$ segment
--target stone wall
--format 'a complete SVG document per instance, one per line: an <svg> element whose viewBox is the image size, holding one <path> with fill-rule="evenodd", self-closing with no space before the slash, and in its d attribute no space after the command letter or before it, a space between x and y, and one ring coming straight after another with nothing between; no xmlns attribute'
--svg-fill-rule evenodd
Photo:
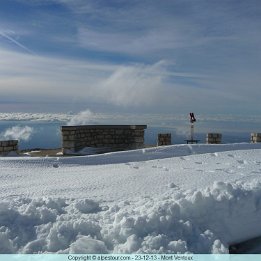
<svg viewBox="0 0 261 261"><path fill-rule="evenodd" d="M220 144L222 141L222 134L220 133L207 133L206 139L206 143L209 144Z"/></svg>
<svg viewBox="0 0 261 261"><path fill-rule="evenodd" d="M6 141L0 141L0 156L5 156L12 152L16 152L17 154L18 148L18 140L8 140Z"/></svg>
<svg viewBox="0 0 261 261"><path fill-rule="evenodd" d="M144 130L148 127L145 125L83 125L79 126L61 126L62 138L62 148L63 154L69 154L77 152L84 148L88 147L97 148L99 152L114 151L121 150L136 149L144 147Z"/></svg>
<svg viewBox="0 0 261 261"><path fill-rule="evenodd" d="M159 135L158 133L158 138L157 145L160 146L171 145L171 133L160 133Z"/></svg>
<svg viewBox="0 0 261 261"><path fill-rule="evenodd" d="M252 143L256 143L261 142L261 133L251 133L251 141Z"/></svg>

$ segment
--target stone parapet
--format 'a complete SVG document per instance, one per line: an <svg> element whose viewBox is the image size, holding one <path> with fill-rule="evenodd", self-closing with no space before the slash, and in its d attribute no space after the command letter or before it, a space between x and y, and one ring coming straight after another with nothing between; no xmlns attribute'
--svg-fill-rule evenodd
<svg viewBox="0 0 261 261"><path fill-rule="evenodd" d="M160 133L159 135L158 133L158 137L157 144L158 146L162 146L171 145L171 133Z"/></svg>
<svg viewBox="0 0 261 261"><path fill-rule="evenodd" d="M74 153L81 150L86 147L99 148L99 151L114 151L121 150L136 149L144 147L144 130L148 127L145 125L82 125L78 126L61 126L62 138L62 149L64 154Z"/></svg>
<svg viewBox="0 0 261 261"><path fill-rule="evenodd" d="M17 154L18 148L18 140L6 140L4 141L0 141L0 156L5 156L12 152L16 152Z"/></svg>
<svg viewBox="0 0 261 261"><path fill-rule="evenodd" d="M252 143L256 143L261 142L261 133L251 133L251 141Z"/></svg>
<svg viewBox="0 0 261 261"><path fill-rule="evenodd" d="M209 144L220 144L222 141L222 134L220 133L207 133L206 139L206 143Z"/></svg>

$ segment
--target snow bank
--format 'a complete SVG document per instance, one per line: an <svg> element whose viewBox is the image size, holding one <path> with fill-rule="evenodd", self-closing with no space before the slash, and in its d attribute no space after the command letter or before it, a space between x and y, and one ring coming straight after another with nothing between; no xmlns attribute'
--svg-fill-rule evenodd
<svg viewBox="0 0 261 261"><path fill-rule="evenodd" d="M233 144L189 144L165 146L126 151L115 152L107 153L100 155L93 155L86 157L82 157L72 158L68 157L60 159L63 164L97 165L125 163L130 162L136 162L152 160L157 159L161 159L201 154L221 152L228 151L243 150L256 149L261 149L261 143L237 143ZM88 151L89 148L87 146L86 151L83 148L82 154L93 153L93 151Z"/></svg>
<svg viewBox="0 0 261 261"><path fill-rule="evenodd" d="M260 219L261 215L261 155L260 144L232 144L228 145L184 145L163 147L93 156L54 158L0 158L0 253L227 253L229 245L261 235ZM119 161L124 164L112 164ZM208 154L194 155L208 152Z"/></svg>
<svg viewBox="0 0 261 261"><path fill-rule="evenodd" d="M216 181L211 187L195 191L177 192L169 196L141 198L135 202L124 201L109 205L89 199L40 198L34 199L19 197L6 199L0 203L0 253L45 253L49 252L68 253L228 253L228 244L261 235L261 228L259 224L261 216L261 184L256 182L230 184Z"/></svg>

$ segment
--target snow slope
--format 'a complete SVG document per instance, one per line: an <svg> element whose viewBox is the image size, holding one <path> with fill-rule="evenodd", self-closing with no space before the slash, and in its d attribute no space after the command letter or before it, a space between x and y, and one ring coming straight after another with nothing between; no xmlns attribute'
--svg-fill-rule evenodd
<svg viewBox="0 0 261 261"><path fill-rule="evenodd" d="M225 145L178 145L91 156L55 158L34 158L24 157L0 158L0 253L29 253L48 252L73 253L227 253L229 244L261 235L261 226L259 221L261 217L261 144L227 144Z"/></svg>

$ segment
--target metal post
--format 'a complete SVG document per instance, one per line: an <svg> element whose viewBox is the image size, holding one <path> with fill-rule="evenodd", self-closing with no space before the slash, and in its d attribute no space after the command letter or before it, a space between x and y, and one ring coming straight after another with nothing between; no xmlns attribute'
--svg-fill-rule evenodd
<svg viewBox="0 0 261 261"><path fill-rule="evenodd" d="M194 140L194 122L196 122L196 117L195 119L194 113L190 113L189 115L190 115L191 131L191 135L190 140L191 143L197 142L198 141Z"/></svg>
<svg viewBox="0 0 261 261"><path fill-rule="evenodd" d="M194 139L194 125L195 124L191 123L191 141L195 140Z"/></svg>

